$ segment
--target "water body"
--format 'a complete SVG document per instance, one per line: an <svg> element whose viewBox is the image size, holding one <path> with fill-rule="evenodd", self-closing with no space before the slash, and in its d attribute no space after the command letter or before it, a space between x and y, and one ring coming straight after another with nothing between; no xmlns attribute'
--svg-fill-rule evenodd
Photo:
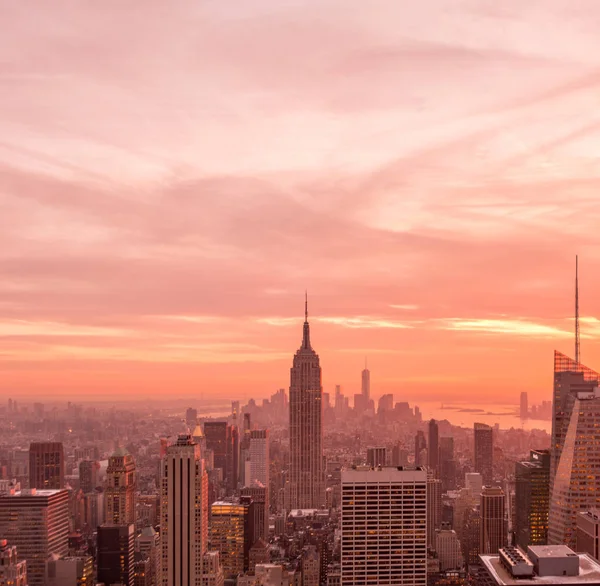
<svg viewBox="0 0 600 586"><path fill-rule="evenodd" d="M483 405L475 407L471 404L449 403L444 405L437 403L411 403L411 407L418 404L424 419L447 420L454 425L471 428L475 422L485 423L491 426L498 424L501 429L508 429L512 428L528 430L539 429L551 433L551 420L530 419L522 420L519 415L519 406L515 404L504 405L500 404Z"/></svg>

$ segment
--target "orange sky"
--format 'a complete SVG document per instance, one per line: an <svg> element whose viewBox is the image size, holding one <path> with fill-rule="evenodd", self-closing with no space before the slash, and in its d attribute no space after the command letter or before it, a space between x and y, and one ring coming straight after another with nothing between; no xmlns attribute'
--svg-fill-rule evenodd
<svg viewBox="0 0 600 586"><path fill-rule="evenodd" d="M2 20L8 22L0 41L0 394L25 397L134 396L263 397L288 384L292 354L300 344L304 290L308 287L313 345L320 355L326 392L339 382L350 395L358 390L364 357L368 355L374 396L393 391L397 399L516 401L521 390L529 391L531 400L550 399L553 348L572 354L574 255L580 254L583 362L600 369L600 271L599 89L600 7L596 0L573 3L566 0L420 0L322 0L225 2L185 0L26 3L0 0Z"/></svg>

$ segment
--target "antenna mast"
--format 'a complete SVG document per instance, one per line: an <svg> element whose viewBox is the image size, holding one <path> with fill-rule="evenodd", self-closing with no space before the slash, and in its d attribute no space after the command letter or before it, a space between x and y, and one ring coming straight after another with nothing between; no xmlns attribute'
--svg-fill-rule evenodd
<svg viewBox="0 0 600 586"><path fill-rule="evenodd" d="M576 268L575 291L575 360L579 365L580 359L580 334L579 311L579 298L578 275L578 257L576 254Z"/></svg>

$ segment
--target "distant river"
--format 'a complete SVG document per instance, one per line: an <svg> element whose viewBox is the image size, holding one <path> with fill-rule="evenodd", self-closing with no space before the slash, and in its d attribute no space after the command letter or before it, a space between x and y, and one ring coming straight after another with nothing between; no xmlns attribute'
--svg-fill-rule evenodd
<svg viewBox="0 0 600 586"><path fill-rule="evenodd" d="M529 430L538 429L551 433L551 421L534 419L521 420L518 414L518 405L481 405L473 408L472 404L444 403L443 408L441 403L437 403L410 403L412 407L417 404L421 410L424 420L433 418L437 420L445 419L454 425L465 427L472 427L475 422L483 423L493 426L497 423L501 429L508 429L512 428Z"/></svg>

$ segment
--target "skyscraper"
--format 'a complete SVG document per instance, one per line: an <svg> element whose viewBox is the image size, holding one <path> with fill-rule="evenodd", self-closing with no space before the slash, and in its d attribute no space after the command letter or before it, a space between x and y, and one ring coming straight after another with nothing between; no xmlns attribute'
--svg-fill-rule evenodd
<svg viewBox="0 0 600 586"><path fill-rule="evenodd" d="M432 418L429 423L428 430L429 439L428 444L428 467L434 474L437 478L439 475L439 430L437 422Z"/></svg>
<svg viewBox="0 0 600 586"><path fill-rule="evenodd" d="M127 524L117 525L111 524L98 527L97 540L97 574L98 582L106 584L122 584L126 586L134 586L134 577L135 573L134 560L135 528L133 524Z"/></svg>
<svg viewBox="0 0 600 586"><path fill-rule="evenodd" d="M516 545L525 550L530 545L547 545L548 535L549 497L550 487L550 452L546 450L531 450L529 461L517 462L515 468L515 535Z"/></svg>
<svg viewBox="0 0 600 586"><path fill-rule="evenodd" d="M119 525L127 525L135 523L135 497L136 483L135 472L136 468L133 456L125 449L120 447L109 458L106 477L106 485L104 494L105 502L105 523Z"/></svg>
<svg viewBox="0 0 600 586"><path fill-rule="evenodd" d="M82 460L79 465L79 470L80 488L84 494L90 493L96 489L97 485L98 471L100 468L99 462L91 460Z"/></svg>
<svg viewBox="0 0 600 586"><path fill-rule="evenodd" d="M342 470L341 551L341 584L363 584L424 586L427 582L427 474L425 470L402 470L392 467L372 470L369 466Z"/></svg>
<svg viewBox="0 0 600 586"><path fill-rule="evenodd" d="M500 548L507 546L505 515L505 494L501 488L487 486L483 488L481 496L481 525L480 554L496 554Z"/></svg>
<svg viewBox="0 0 600 586"><path fill-rule="evenodd" d="M56 490L64 487L64 472L65 466L63 444L60 442L34 442L30 444L29 455L29 488L50 489Z"/></svg>
<svg viewBox="0 0 600 586"><path fill-rule="evenodd" d="M435 547L435 531L441 527L442 513L442 489L441 480L434 477L432 471L428 471L427 486L427 533L428 545L431 549Z"/></svg>
<svg viewBox="0 0 600 586"><path fill-rule="evenodd" d="M179 435L175 444L168 446L166 455L162 462L162 481L161 502L162 586L201 586L203 555L207 549L208 535L208 479L198 445L193 442L190 435Z"/></svg>
<svg viewBox="0 0 600 586"><path fill-rule="evenodd" d="M424 452L427 448L427 444L423 430L419 430L415 437L415 446L414 463L416 467L422 466L427 463L423 461L424 459Z"/></svg>
<svg viewBox="0 0 600 586"><path fill-rule="evenodd" d="M521 392L520 399L520 415L521 419L527 419L528 417L528 396L527 392Z"/></svg>
<svg viewBox="0 0 600 586"><path fill-rule="evenodd" d="M269 443L269 432L266 428L261 430L252 430L249 432L250 438L249 452L250 458L246 485L251 488L260 488L264 489L264 497L260 498L260 503L257 509L260 509L263 518L259 522L259 528L258 535L266 540L268 539L269 519L270 466Z"/></svg>
<svg viewBox="0 0 600 586"><path fill-rule="evenodd" d="M493 431L490 426L482 423L474 423L474 459L475 471L482 475L484 486L491 485L493 480Z"/></svg>
<svg viewBox="0 0 600 586"><path fill-rule="evenodd" d="M0 496L0 536L8 540L9 544L17 547L19 559L27 561L28 586L45 586L46 561L50 555L65 556L68 552L69 518L69 495L67 490L29 489Z"/></svg>
<svg viewBox="0 0 600 586"><path fill-rule="evenodd" d="M225 421L207 421L204 425L204 431L207 449L212 450L214 454L214 467L222 469L223 479L229 491L233 492L237 487L237 474L238 470L237 451L239 444L238 432L237 427L231 425Z"/></svg>
<svg viewBox="0 0 600 586"><path fill-rule="evenodd" d="M254 513L252 499L248 497L241 497L239 502L232 502L216 501L211 507L211 519L210 536L211 548L220 552L221 564L226 577L231 579L248 570L250 549L254 543Z"/></svg>
<svg viewBox="0 0 600 586"><path fill-rule="evenodd" d="M596 440L600 423L600 377L598 373L558 352L554 353L554 387L550 474L551 490L548 535L549 544L564 544L572 548L576 546L577 513L581 510L600 507L600 442Z"/></svg>
<svg viewBox="0 0 600 586"><path fill-rule="evenodd" d="M367 405L370 399L370 373L365 360L365 367L362 371L361 376L361 394L364 400L364 404Z"/></svg>
<svg viewBox="0 0 600 586"><path fill-rule="evenodd" d="M454 437L441 437L440 440L439 455L440 455L438 464L440 473L440 479L442 480L443 492L447 492L449 490L454 490L456 487L456 463L454 459Z"/></svg>
<svg viewBox="0 0 600 586"><path fill-rule="evenodd" d="M386 447L371 447L367 449L367 465L372 467L385 466L387 457L387 451Z"/></svg>
<svg viewBox="0 0 600 586"><path fill-rule="evenodd" d="M289 502L292 509L305 508L320 508L325 505L325 485L323 460L322 395L321 372L319 357L311 345L307 306L306 302L302 345L295 354L290 374L290 469Z"/></svg>

